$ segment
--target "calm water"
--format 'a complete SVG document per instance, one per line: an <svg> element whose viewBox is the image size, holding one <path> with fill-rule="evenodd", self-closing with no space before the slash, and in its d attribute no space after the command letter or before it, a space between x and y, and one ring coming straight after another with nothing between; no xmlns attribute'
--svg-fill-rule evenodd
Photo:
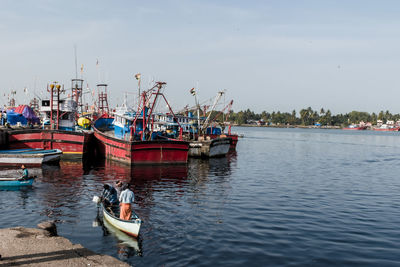
<svg viewBox="0 0 400 267"><path fill-rule="evenodd" d="M86 167L77 162L63 162L58 166L49 166L33 170L39 177L32 188L16 191L0 191L0 227L24 226L31 227L44 220L52 219L57 221L59 234L96 252L114 256L135 266L243 266L304 265L325 266L329 265L396 266L400 265L400 254L398 250L400 242L400 133L380 133L369 131L355 131L299 129L235 128L246 136L238 142L237 153L226 158L206 160L191 160L186 166L127 167L115 163L105 162ZM90 201L95 194L99 195L103 183L117 180L132 181L135 186L136 204L135 209L144 221L139 239L135 240L102 223L97 216L97 207ZM2 173L11 171L2 169Z"/></svg>

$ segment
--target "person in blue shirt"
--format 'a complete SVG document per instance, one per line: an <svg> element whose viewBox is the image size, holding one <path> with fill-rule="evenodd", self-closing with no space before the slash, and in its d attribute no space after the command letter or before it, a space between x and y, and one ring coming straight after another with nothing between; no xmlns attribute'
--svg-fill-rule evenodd
<svg viewBox="0 0 400 267"><path fill-rule="evenodd" d="M26 165L22 165L21 167L23 171L21 179L29 179L29 174L28 169L24 166Z"/></svg>
<svg viewBox="0 0 400 267"><path fill-rule="evenodd" d="M134 202L134 193L129 189L130 185L131 184L126 184L122 186L122 191L119 198L120 204L120 219L125 220L131 220L132 214L132 205Z"/></svg>

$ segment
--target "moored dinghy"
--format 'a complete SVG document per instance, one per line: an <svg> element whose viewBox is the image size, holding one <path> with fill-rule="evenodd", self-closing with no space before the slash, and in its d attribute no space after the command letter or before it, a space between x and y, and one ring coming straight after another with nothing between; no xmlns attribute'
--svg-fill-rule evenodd
<svg viewBox="0 0 400 267"><path fill-rule="evenodd" d="M48 150L42 149L16 149L12 150L0 150L0 165L10 165L8 166L16 165L20 165L22 164L32 166L40 166L44 163L58 163L62 155L62 151L58 149L52 149Z"/></svg>

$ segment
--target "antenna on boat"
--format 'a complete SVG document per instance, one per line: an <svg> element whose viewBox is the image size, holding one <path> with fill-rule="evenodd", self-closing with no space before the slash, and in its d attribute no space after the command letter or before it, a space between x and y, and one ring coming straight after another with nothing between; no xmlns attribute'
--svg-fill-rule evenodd
<svg viewBox="0 0 400 267"><path fill-rule="evenodd" d="M75 61L75 65L76 77L74 78L78 79L78 74L77 59L77 47L75 43L74 48Z"/></svg>
<svg viewBox="0 0 400 267"><path fill-rule="evenodd" d="M141 81L141 73L137 73L135 76L135 77L138 82L138 99L137 97L138 101L138 105L139 107L139 103L141 94L141 87L140 89Z"/></svg>
<svg viewBox="0 0 400 267"><path fill-rule="evenodd" d="M97 82L100 83L100 70L99 67L100 69L98 57L96 60L97 77Z"/></svg>

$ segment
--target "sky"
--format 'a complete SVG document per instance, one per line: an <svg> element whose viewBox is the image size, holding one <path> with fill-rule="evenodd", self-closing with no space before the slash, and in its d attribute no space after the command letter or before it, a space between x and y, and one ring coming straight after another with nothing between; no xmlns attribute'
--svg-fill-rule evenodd
<svg viewBox="0 0 400 267"><path fill-rule="evenodd" d="M47 98L46 84L56 81L70 89L70 80L76 77L84 79L89 92L93 92L97 83L107 83L111 106L122 105L126 91L128 103L133 103L138 89L134 74L142 73L142 88L148 88L156 81L166 82L165 95L175 111L181 110L186 105L193 106L195 101L189 90L195 86L200 102L211 104L218 91L226 90L220 101L219 108L223 108L233 98L233 111L250 109L256 112L273 111L289 112L308 107L329 109L333 114L357 111L378 112L382 110L400 113L400 19L400 1L341 0L292 0L260 1L212 0L114 1L0 0L0 105L6 104L11 91L17 91L17 104L27 104L34 95L43 98ZM91 93L86 93L85 100L92 102ZM77 69L75 63L75 46L76 48Z"/></svg>

